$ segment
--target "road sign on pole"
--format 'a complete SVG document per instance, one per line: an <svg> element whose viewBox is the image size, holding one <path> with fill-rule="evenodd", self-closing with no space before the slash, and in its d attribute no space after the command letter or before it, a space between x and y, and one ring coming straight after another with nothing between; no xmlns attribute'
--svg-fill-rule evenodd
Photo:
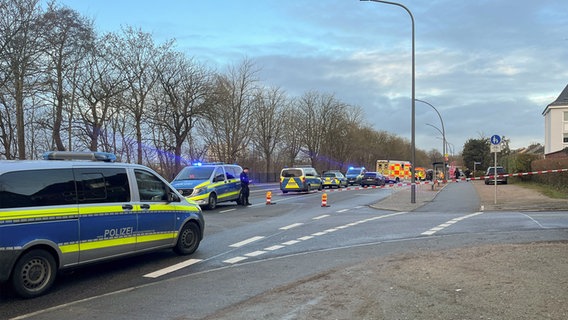
<svg viewBox="0 0 568 320"><path fill-rule="evenodd" d="M497 144L497 145L492 144L490 147L490 151L494 153L499 152L503 151L502 150L502 148L501 144Z"/></svg>
<svg viewBox="0 0 568 320"><path fill-rule="evenodd" d="M494 154L494 165L493 169L494 181L494 186L495 190L494 195L494 204L497 204L497 152L501 152L501 137L498 135L493 135L490 140L491 142L491 150Z"/></svg>
<svg viewBox="0 0 568 320"><path fill-rule="evenodd" d="M492 145L499 145L501 142L501 137L498 135L493 135L490 140Z"/></svg>

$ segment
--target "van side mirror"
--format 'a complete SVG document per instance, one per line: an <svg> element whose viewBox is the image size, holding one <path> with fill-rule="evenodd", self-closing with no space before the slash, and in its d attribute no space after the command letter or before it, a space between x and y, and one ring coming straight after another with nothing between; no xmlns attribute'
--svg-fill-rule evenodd
<svg viewBox="0 0 568 320"><path fill-rule="evenodd" d="M169 192L168 194L168 198L167 201L170 202L179 202L180 200L180 199L177 194L173 192Z"/></svg>

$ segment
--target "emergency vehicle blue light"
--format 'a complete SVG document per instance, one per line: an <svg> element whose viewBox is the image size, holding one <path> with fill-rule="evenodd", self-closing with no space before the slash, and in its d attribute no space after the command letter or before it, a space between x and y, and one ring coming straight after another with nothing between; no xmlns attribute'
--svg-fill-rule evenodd
<svg viewBox="0 0 568 320"><path fill-rule="evenodd" d="M200 162L196 162L191 165L195 166L202 166L202 163Z"/></svg>
<svg viewBox="0 0 568 320"><path fill-rule="evenodd" d="M355 168L351 166L350 168L349 166L349 170L351 170Z"/></svg>

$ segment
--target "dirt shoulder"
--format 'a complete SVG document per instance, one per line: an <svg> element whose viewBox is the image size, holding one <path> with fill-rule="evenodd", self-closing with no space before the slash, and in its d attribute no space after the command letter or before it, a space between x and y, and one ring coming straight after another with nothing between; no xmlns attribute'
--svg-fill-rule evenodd
<svg viewBox="0 0 568 320"><path fill-rule="evenodd" d="M517 184L499 184L496 189L494 185L485 185L483 181L475 181L474 183L482 205L485 211L545 211L568 210L568 200L564 199L552 199L532 189L521 186Z"/></svg>
<svg viewBox="0 0 568 320"><path fill-rule="evenodd" d="M345 268L339 268L275 289L214 314L207 319L445 319L500 319L505 320L568 319L568 242L489 245L451 250L398 255L375 259ZM531 190L513 184L498 186L497 204L494 203L495 186L486 186L482 181L474 183L485 211L502 210L566 210L568 201L556 201ZM401 210L399 202L408 203L409 191L402 189L375 207L387 209L398 201L397 211L409 211L432 200L439 190L433 190L430 186L417 189L417 204L409 204Z"/></svg>

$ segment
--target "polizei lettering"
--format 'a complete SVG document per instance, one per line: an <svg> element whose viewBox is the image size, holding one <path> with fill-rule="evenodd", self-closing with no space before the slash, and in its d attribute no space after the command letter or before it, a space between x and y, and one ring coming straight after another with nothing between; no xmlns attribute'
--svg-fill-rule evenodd
<svg viewBox="0 0 568 320"><path fill-rule="evenodd" d="M133 234L133 227L123 227L121 228L105 229L103 237L104 239L113 238L117 238L129 236Z"/></svg>

